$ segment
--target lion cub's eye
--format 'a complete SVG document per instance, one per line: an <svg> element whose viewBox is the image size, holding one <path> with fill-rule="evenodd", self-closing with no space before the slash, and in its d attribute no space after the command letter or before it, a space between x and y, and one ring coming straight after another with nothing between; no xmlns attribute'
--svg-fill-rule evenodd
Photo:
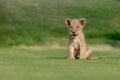
<svg viewBox="0 0 120 80"><path fill-rule="evenodd" d="M76 27L79 28L79 26Z"/></svg>

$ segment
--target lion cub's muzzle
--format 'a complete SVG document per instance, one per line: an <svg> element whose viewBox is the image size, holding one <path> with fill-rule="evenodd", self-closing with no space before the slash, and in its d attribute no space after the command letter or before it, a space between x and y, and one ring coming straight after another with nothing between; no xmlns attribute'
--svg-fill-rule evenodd
<svg viewBox="0 0 120 80"><path fill-rule="evenodd" d="M77 36L78 34L79 33L73 32L71 32L72 36Z"/></svg>

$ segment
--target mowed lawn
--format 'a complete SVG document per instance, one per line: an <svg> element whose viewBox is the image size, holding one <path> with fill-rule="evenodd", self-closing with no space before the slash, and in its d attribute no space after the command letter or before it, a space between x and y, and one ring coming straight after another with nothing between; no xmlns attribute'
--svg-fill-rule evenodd
<svg viewBox="0 0 120 80"><path fill-rule="evenodd" d="M1 48L0 51L0 80L119 80L120 78L120 50L118 49L107 50L101 51L94 51L93 53L94 55L99 57L101 59L97 60L66 60L65 58L67 54L67 50L65 49L43 49L45 50L39 49L36 50L32 49L28 49L10 48Z"/></svg>

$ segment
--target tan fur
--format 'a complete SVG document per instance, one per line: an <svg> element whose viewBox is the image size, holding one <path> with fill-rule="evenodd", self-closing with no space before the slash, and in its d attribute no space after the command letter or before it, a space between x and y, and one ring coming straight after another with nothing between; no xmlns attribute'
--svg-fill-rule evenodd
<svg viewBox="0 0 120 80"><path fill-rule="evenodd" d="M68 49L68 58L66 59L76 59L74 58L79 59L90 59L91 58L91 54L92 50L89 48L87 46L84 34L82 30L86 22L85 18L80 18L82 19L71 19L73 20L69 19L65 19L67 20L65 21L69 29L70 34L69 38Z"/></svg>

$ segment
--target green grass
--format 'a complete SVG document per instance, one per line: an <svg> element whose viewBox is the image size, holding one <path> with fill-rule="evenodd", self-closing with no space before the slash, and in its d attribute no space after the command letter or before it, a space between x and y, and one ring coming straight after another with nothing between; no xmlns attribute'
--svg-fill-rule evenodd
<svg viewBox="0 0 120 80"><path fill-rule="evenodd" d="M24 45L55 45L61 45L63 46L67 44L68 37L68 30L64 22L66 18L79 18L84 17L88 20L86 26L84 29L85 34L87 38L87 42L90 44L103 44L103 45L107 44L111 45L115 47L120 47L120 0L0 0L0 80L119 80L120 70L120 53L119 55L120 50L115 48L107 51L93 51L93 55L97 56L101 59L97 60L67 60L65 59L67 55L67 50L63 49L49 49L39 50L29 49L11 48L5 46Z"/></svg>
<svg viewBox="0 0 120 80"><path fill-rule="evenodd" d="M65 58L67 54L67 50L61 49L36 50L32 49L28 49L10 48L0 48L0 80L114 80L119 80L120 78L120 53L119 55L120 50L119 49L115 49L107 51L94 51L93 53L94 55L99 57L101 59L97 60L66 60Z"/></svg>
<svg viewBox="0 0 120 80"><path fill-rule="evenodd" d="M68 32L68 31L64 22L66 18L79 18L84 17L87 19L87 23L85 28L84 29L86 36L90 42L91 44L96 38L98 39L105 43L107 39L109 41L114 40L112 41L120 40L120 14L120 0L50 0L52 1L46 0L0 0L0 44L3 45L18 45L22 44L29 45L34 45L38 44L45 45L56 44L65 45L67 40ZM100 45L102 43L96 42Z"/></svg>

